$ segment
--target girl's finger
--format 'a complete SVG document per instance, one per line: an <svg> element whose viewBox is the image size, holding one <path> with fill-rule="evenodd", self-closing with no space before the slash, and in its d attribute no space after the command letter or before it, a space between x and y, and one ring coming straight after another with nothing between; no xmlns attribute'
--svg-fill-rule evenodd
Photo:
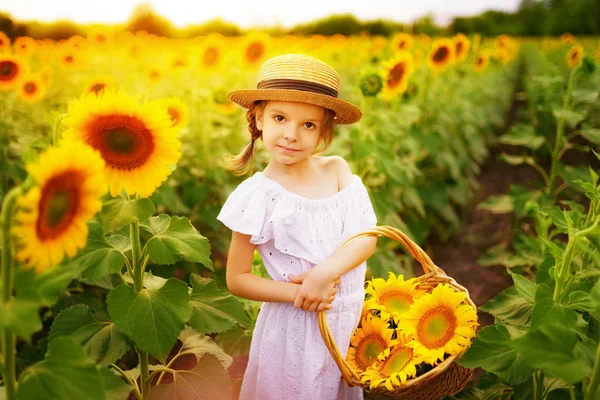
<svg viewBox="0 0 600 400"><path fill-rule="evenodd" d="M315 302L311 304L307 310L307 311L312 312L316 311L319 306L319 303L317 302Z"/></svg>
<svg viewBox="0 0 600 400"><path fill-rule="evenodd" d="M328 300L329 303L333 302L335 298L336 297L332 295Z"/></svg>

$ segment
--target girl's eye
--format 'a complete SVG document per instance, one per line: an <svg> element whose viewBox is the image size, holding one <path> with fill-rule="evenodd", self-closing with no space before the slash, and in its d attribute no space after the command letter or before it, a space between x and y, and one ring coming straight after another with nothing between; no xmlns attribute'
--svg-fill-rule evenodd
<svg viewBox="0 0 600 400"><path fill-rule="evenodd" d="M315 127L315 126L316 125L311 122L307 122L306 124L305 122L305 127L309 129L311 129Z"/></svg>
<svg viewBox="0 0 600 400"><path fill-rule="evenodd" d="M284 120L284 117L280 115L275 115L274 118L276 121L281 122Z"/></svg>

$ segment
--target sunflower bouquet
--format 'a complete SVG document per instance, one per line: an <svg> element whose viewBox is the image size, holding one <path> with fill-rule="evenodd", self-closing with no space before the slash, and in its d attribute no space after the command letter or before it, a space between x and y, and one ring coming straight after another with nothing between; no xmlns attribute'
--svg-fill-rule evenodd
<svg viewBox="0 0 600 400"><path fill-rule="evenodd" d="M319 312L318 323L325 344L342 374L342 378L351 386L360 386L369 392L381 392L401 396L403 400L441 400L447 395L453 396L464 388L473 375L473 370L453 362L466 351L475 335L478 324L475 304L470 299L468 291L436 265L423 250L400 230L389 226L377 226L347 238L336 250L339 251L350 242L364 236L385 236L401 243L422 266L424 274L408 280L390 273L388 279L376 278L367 282L366 297L359 324L350 341L348 351L344 353L339 350L327 323L326 312Z"/></svg>
<svg viewBox="0 0 600 400"><path fill-rule="evenodd" d="M476 310L470 305L464 303L467 294L453 290L448 284L439 284L431 291L423 290L415 278L404 280L402 275L397 276L391 271L387 280L375 278L367 282L366 294L367 298L364 305L360 323L351 340L347 360L359 375L361 383L372 389L383 384L389 391L406 384L408 380L416 377L430 370L449 356L460 354L469 347L478 325Z"/></svg>

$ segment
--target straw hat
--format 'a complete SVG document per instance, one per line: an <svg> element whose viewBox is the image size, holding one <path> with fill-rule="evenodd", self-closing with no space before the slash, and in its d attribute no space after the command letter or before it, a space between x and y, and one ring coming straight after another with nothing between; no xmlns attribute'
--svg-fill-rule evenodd
<svg viewBox="0 0 600 400"><path fill-rule="evenodd" d="M337 98L340 84L340 77L332 67L316 58L300 54L286 54L271 58L262 65L259 71L256 89L235 90L228 93L229 100L249 109L256 100L272 100L300 102L321 106L335 111L335 124L348 124L356 122L362 117L361 111L352 104Z"/></svg>

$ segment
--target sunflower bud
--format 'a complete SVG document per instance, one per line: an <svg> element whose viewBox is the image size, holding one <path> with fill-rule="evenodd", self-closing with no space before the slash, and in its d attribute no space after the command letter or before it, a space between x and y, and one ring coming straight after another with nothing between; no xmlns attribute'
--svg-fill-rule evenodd
<svg viewBox="0 0 600 400"><path fill-rule="evenodd" d="M586 75L592 75L596 70L596 64L594 59L590 56L585 56L583 59L581 68L583 73Z"/></svg>
<svg viewBox="0 0 600 400"><path fill-rule="evenodd" d="M383 87L383 79L380 74L374 73L368 73L363 75L360 79L359 86L363 95L366 97L375 97L379 93L380 93Z"/></svg>

